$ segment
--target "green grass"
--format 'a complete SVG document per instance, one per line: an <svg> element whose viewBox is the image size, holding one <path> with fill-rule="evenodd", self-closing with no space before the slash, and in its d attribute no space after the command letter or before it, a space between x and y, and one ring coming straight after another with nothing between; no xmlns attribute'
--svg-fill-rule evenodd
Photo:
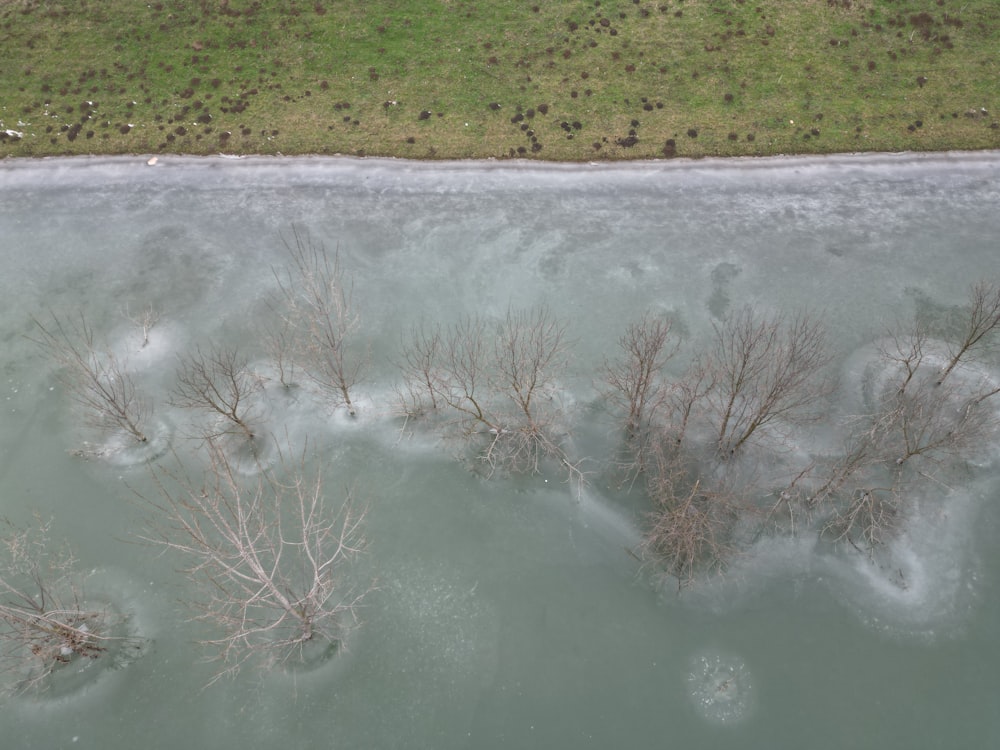
<svg viewBox="0 0 1000 750"><path fill-rule="evenodd" d="M0 0L0 156L143 153L332 153L430 158L533 158L551 160L588 160L686 156L999 148L1000 142L1000 3L995 0L595 0L312 0L305 2L226 0L138 2L131 0Z"/></svg>

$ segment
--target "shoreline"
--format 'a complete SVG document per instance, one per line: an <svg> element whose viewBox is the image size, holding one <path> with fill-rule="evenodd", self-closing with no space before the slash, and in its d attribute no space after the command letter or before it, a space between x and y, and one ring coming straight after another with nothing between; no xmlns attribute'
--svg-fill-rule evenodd
<svg viewBox="0 0 1000 750"><path fill-rule="evenodd" d="M245 164L258 166L336 164L351 165L404 166L414 171L448 171L474 169L501 172L505 171L528 172L533 171L568 172L663 171L686 170L697 167L713 170L737 167L750 169L797 165L863 166L896 165L906 162L916 164L940 161L957 164L995 162L1000 166L1000 149L964 150L957 149L940 151L842 152L826 154L777 154L765 156L719 156L603 161L549 161L530 159L417 159L399 156L358 156L346 154L301 154L297 155L271 154L164 154L142 153L106 155L102 154L14 157L0 158L0 172L15 172L44 165L63 166L139 165L155 169L188 165L223 164Z"/></svg>

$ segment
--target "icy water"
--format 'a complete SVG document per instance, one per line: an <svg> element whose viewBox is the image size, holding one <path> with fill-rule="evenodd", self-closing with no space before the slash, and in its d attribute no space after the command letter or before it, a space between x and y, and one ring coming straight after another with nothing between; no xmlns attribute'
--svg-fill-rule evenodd
<svg viewBox="0 0 1000 750"><path fill-rule="evenodd" d="M820 544L814 534L767 539L742 553L724 577L683 591L661 584L631 556L641 532L643 498L615 491L605 470L615 450L610 420L597 396L598 371L627 324L647 310L672 313L694 343L730 310L749 304L768 312L807 308L822 313L838 353L841 411L856 409L861 385L851 365L892 322L962 305L971 282L1000 274L1000 156L951 154L575 167L336 160L123 159L0 161L0 514L21 525L39 513L77 552L89 591L115 602L148 644L137 658L115 670L93 661L76 688L8 699L0 709L0 743L6 748L472 748L738 747L743 748L985 748L1000 742L1000 544L998 450L923 498L879 566L853 551ZM361 387L357 420L315 405L305 392L274 404L266 416L271 431L321 454L331 492L353 484L369 502L369 552L359 565L376 584L344 653L311 672L247 670L202 692L213 671L193 641L207 634L177 602L188 588L175 559L134 542L142 512L129 489L149 482L143 463L71 455L88 437L44 354L29 340L32 316L85 314L98 336L123 353L154 400L162 441L180 453L191 450L189 415L167 404L178 354L208 340L237 341L266 371L259 333L293 227L335 250L352 281L373 369ZM568 325L573 356L566 388L572 396L575 458L587 458L588 484L569 487L553 469L531 477L485 479L455 457L456 447L391 416L399 338L418 320L449 322L544 303ZM144 348L127 318L151 305L160 316Z"/></svg>

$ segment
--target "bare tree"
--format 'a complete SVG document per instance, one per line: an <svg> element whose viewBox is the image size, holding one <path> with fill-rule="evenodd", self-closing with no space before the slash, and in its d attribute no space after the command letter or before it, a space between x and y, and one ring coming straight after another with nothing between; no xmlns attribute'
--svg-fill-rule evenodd
<svg viewBox="0 0 1000 750"><path fill-rule="evenodd" d="M281 272L275 270L274 274L287 307L287 318L294 331L306 373L335 404L343 404L352 416L356 416L356 408L352 398L352 390L362 378L369 365L369 355L356 353L353 340L361 322L353 300L353 286L345 277L337 253L331 258L323 246L315 244L296 230L290 243L286 241L291 263Z"/></svg>
<svg viewBox="0 0 1000 750"><path fill-rule="evenodd" d="M870 381L867 402L872 412L853 419L856 426L851 444L841 459L830 462L823 477L809 489L805 507L827 511L822 530L830 539L846 541L869 554L896 530L909 508L906 499L933 477L934 468L942 463L961 461L978 447L996 423L996 414L983 404L1000 390L994 383L979 375L958 380L952 374L955 366L971 350L969 334L950 350L945 371L940 367L940 346L932 342L925 325L919 323L907 334L890 332L879 348L881 367ZM978 285L968 319L960 325L964 332L983 330L985 293ZM922 459L915 467L910 464L917 458Z"/></svg>
<svg viewBox="0 0 1000 750"><path fill-rule="evenodd" d="M279 315L271 323L265 326L261 332L262 340L267 352L277 371L279 383L286 391L292 389L295 384L295 332L293 324L284 315Z"/></svg>
<svg viewBox="0 0 1000 750"><path fill-rule="evenodd" d="M558 321L546 306L527 309L508 309L505 319L498 326L494 346L498 387L514 405L520 418L522 431L530 434L533 440L542 441L548 439L547 430L552 424L553 411L550 407L556 395L557 380L565 370L567 356L564 325Z"/></svg>
<svg viewBox="0 0 1000 750"><path fill-rule="evenodd" d="M130 314L128 308L126 307L125 315L133 324L141 334L141 340L139 348L141 350L148 346L150 332L159 320L159 315L150 304L146 306L141 312L135 315Z"/></svg>
<svg viewBox="0 0 1000 750"><path fill-rule="evenodd" d="M857 486L848 494L846 503L837 509L836 513L824 523L822 533L836 541L845 540L858 550L872 556L875 550L897 527L900 521L901 497L898 485L893 483L883 486Z"/></svg>
<svg viewBox="0 0 1000 750"><path fill-rule="evenodd" d="M718 449L722 456L735 454L761 429L777 421L795 423L809 417L818 400L829 392L830 385L822 380L822 372L831 360L822 326L805 314L759 319L749 306L715 327L714 347L707 357L707 365L714 387L708 390L705 396L715 429Z"/></svg>
<svg viewBox="0 0 1000 750"><path fill-rule="evenodd" d="M927 329L919 323L909 335L901 335L894 331L889 331L886 337L886 342L878 347L879 354L883 363L898 371L898 375L895 379L896 393L901 395L907 391L912 383L918 382L917 377L924 363L930 338ZM876 401L883 397L884 393L874 393L871 400Z"/></svg>
<svg viewBox="0 0 1000 750"><path fill-rule="evenodd" d="M604 360L604 380L610 387L609 396L615 406L625 414L625 429L629 441L641 440L643 434L647 433L651 423L662 408L668 394L668 388L663 379L663 369L668 361L677 351L679 343L668 345L672 324L671 320L646 314L637 322L630 324L625 333L619 340L620 358L613 361Z"/></svg>
<svg viewBox="0 0 1000 750"><path fill-rule="evenodd" d="M32 317L38 337L31 339L43 348L61 368L58 378L77 405L82 408L86 422L104 434L119 432L142 444L147 441L147 427L152 411L150 402L142 396L124 362L107 346L97 344L94 332L81 313L76 323L65 323L53 313L49 326Z"/></svg>
<svg viewBox="0 0 1000 750"><path fill-rule="evenodd" d="M161 471L155 474L158 494L149 500L156 513L144 538L177 553L188 561L184 571L199 586L204 595L191 603L199 619L218 627L222 634L202 642L222 665L212 682L225 675L235 675L250 658L260 659L266 664L282 663L290 659L308 660L310 647L337 648L356 619L357 609L371 587L354 582L348 572L349 563L364 550L363 522L366 512L349 491L345 499L332 504L327 500L320 471L308 474L302 461L295 467L280 466L288 476L266 472L247 485L238 479L223 453L210 444L211 467L203 484L196 484L181 476Z"/></svg>
<svg viewBox="0 0 1000 750"><path fill-rule="evenodd" d="M625 356L605 366L605 378L611 386L615 404L625 416L626 429L632 443L627 473L633 480L642 474L652 506L643 545L645 554L677 578L681 586L687 585L699 572L721 571L737 547L734 529L759 511L748 499L760 488L755 467L718 462L740 452L773 423L795 424L812 417L817 401L827 395L830 385L821 375L830 359L821 327L807 315L762 319L748 308L715 326L711 349L695 354L684 376L669 384L662 371L677 347L669 347L669 323L647 317L629 327L619 343ZM804 505L801 494L813 478L808 468L781 494L770 515L783 506L791 514Z"/></svg>
<svg viewBox="0 0 1000 750"><path fill-rule="evenodd" d="M67 549L54 547L48 539L49 523L39 523L37 528L17 528L4 519L0 524L4 535L0 540L0 673L10 678L10 685L0 688L16 692L41 688L50 674L78 659L95 659L103 656L114 618L108 611L91 609L84 604L76 568L76 561Z"/></svg>
<svg viewBox="0 0 1000 750"><path fill-rule="evenodd" d="M557 458L573 473L577 472L560 447L559 422L563 410L558 398L558 380L566 368L565 326L544 306L525 310L509 309L504 319L493 321L478 317L467 317L446 329L419 330L403 349L403 371L408 402L428 403L443 412L448 422L465 440L479 443L478 455L491 476L498 468L516 472L538 472L543 457Z"/></svg>
<svg viewBox="0 0 1000 750"><path fill-rule="evenodd" d="M441 394L443 390L442 375L438 370L441 362L442 336L439 327L429 330L423 324L412 327L407 337L403 339L401 349L403 358L397 363L403 378L403 386L396 391L400 412L408 419L427 413L437 411Z"/></svg>
<svg viewBox="0 0 1000 750"><path fill-rule="evenodd" d="M945 455L957 456L968 453L981 439L988 427L990 414L980 406L980 398L966 399L955 393L943 393L947 386L943 384L935 391L926 384L888 399L874 421L873 429L880 437L881 452L899 466L917 456L939 457Z"/></svg>
<svg viewBox="0 0 1000 750"><path fill-rule="evenodd" d="M621 343L626 356L604 367L612 393L630 431L638 425L648 433L645 447L633 448L633 476L644 476L652 508L643 549L685 584L698 568L721 569L735 547L730 531L738 520L741 527L760 510L766 523L758 529L781 526L792 532L818 517L820 532L828 539L843 541L870 554L897 529L909 508L908 498L943 465L963 460L997 427L997 414L986 402L1000 393L1000 385L982 370L964 367L959 378L955 368L990 350L1000 319L1000 290L994 283L974 285L969 310L956 326L958 340L947 349L932 339L926 322L905 333L890 332L878 347L880 361L865 382L867 414L856 416L843 454L812 457L783 484L769 477L771 502L745 501L763 489L748 462L721 463L776 426L801 423L815 417L817 403L829 393L832 383L822 374L831 359L822 329L808 314L762 318L748 307L715 326L711 348L695 354L685 376L666 385L662 373L663 330L643 321L629 328Z"/></svg>
<svg viewBox="0 0 1000 750"><path fill-rule="evenodd" d="M970 296L970 313L964 321L958 341L949 349L949 361L938 377L938 385L943 383L959 363L966 359L968 355L991 345L996 331L1000 326L1000 283L981 281L972 286Z"/></svg>
<svg viewBox="0 0 1000 750"><path fill-rule="evenodd" d="M248 369L248 361L235 346L212 344L206 351L197 346L194 352L180 357L171 403L178 407L205 411L220 418L220 427L208 431L207 438L231 434L243 435L252 445L257 437L258 405L254 399L261 389L261 380Z"/></svg>
<svg viewBox="0 0 1000 750"><path fill-rule="evenodd" d="M946 366L941 370L939 355L929 337L926 327L918 321L913 332L903 335L890 331L879 351L886 377L875 380L868 400L873 412L867 419L867 442L884 461L900 466L916 456L925 456L933 459L948 455L958 457L977 446L996 418L982 404L1000 391L1000 387L979 375L956 382L949 376L968 353L983 345L985 338L1000 321L1000 290L993 301L988 285L978 283L973 289L973 303L966 319L960 322L961 341L949 349ZM991 311L995 301L998 310Z"/></svg>

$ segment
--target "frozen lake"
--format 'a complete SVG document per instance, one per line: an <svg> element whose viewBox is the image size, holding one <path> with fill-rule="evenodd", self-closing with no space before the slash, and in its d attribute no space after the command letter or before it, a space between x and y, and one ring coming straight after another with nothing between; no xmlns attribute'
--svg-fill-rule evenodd
<svg viewBox="0 0 1000 750"><path fill-rule="evenodd" d="M697 583L680 594L635 559L647 507L640 492L619 492L607 471L617 444L599 392L600 369L627 325L647 311L673 315L690 345L705 338L726 314L747 304L767 313L808 309L823 317L841 378L833 412L848 412L861 398L849 364L892 324L961 307L973 282L1000 278L1000 153L979 153L557 166L322 159L129 158L0 162L0 514L19 524L52 517L52 536L73 545L89 590L116 602L148 645L126 669L106 670L71 692L9 697L0 711L0 735L11 748L333 747L338 748L600 748L620 747L985 748L1000 742L1000 596L1000 449L945 479L915 507L879 565L851 549L820 544L814 533L767 537L741 551L722 578ZM209 341L234 342L268 373L262 337L293 229L336 252L350 280L371 367L357 389L357 419L300 395L270 405L262 420L289 445L317 452L333 492L353 485L369 502L369 552L357 565L375 582L344 654L311 672L245 670L202 691L214 671L194 641L207 634L177 602L189 587L175 558L134 542L144 513L130 488L149 487L147 465L73 455L90 439L48 359L31 340L34 318L85 316L98 337L123 354L155 405L156 421L181 459L197 450L189 413L168 403L179 355ZM456 445L402 422L392 414L401 339L417 321L451 324L468 315L496 316L544 303L566 325L572 357L565 378L576 460L589 472L581 489L550 467L535 475L486 479L456 457ZM132 318L151 306L159 316L146 346L137 346ZM838 429L832 412L817 426L816 445ZM736 686L723 696L711 690L723 677ZM996 352L982 367L1000 377Z"/></svg>

